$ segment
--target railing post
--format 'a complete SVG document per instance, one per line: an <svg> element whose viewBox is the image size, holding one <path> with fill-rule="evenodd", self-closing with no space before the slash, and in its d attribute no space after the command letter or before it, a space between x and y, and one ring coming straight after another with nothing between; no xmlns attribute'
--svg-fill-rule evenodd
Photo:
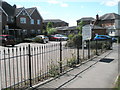
<svg viewBox="0 0 120 90"><path fill-rule="evenodd" d="M90 40L88 40L88 59L90 59Z"/></svg>
<svg viewBox="0 0 120 90"><path fill-rule="evenodd" d="M98 50L97 45L98 47L98 41L96 39L96 55L98 55L97 48Z"/></svg>
<svg viewBox="0 0 120 90"><path fill-rule="evenodd" d="M28 46L28 52L29 64L29 77L30 83L30 87L32 87L32 83L31 70L31 54L30 47L30 43Z"/></svg>
<svg viewBox="0 0 120 90"><path fill-rule="evenodd" d="M62 73L62 43L60 39L60 73Z"/></svg>
<svg viewBox="0 0 120 90"><path fill-rule="evenodd" d="M77 46L77 64L79 64L79 46Z"/></svg>

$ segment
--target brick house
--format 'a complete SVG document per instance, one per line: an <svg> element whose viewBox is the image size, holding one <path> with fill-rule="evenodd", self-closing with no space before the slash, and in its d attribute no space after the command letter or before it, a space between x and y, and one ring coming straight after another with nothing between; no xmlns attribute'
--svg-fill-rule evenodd
<svg viewBox="0 0 120 90"><path fill-rule="evenodd" d="M120 36L118 33L119 29L118 26L119 28L120 24L119 26L120 23L118 23L120 20L120 15L115 13L109 13L102 15L100 18L100 22L101 26L107 29L107 33L111 36Z"/></svg>
<svg viewBox="0 0 120 90"><path fill-rule="evenodd" d="M29 37L34 36L41 33L42 31L42 22L43 20L36 7L34 8L29 8L25 9L24 7L20 8L17 8L16 11L16 22L17 24L16 25L22 29L22 35L26 36L24 37Z"/></svg>
<svg viewBox="0 0 120 90"><path fill-rule="evenodd" d="M78 20L77 21L77 26L79 22L83 21L83 25L92 24L94 23L95 19L92 17L84 17Z"/></svg>
<svg viewBox="0 0 120 90"><path fill-rule="evenodd" d="M30 24L30 30L31 28L30 33L31 35L36 34L41 34L42 32L43 23L43 19L36 7L32 7L34 8L27 8L26 10L30 16L31 17Z"/></svg>
<svg viewBox="0 0 120 90"><path fill-rule="evenodd" d="M53 28L60 27L68 26L70 25L66 22L59 19L47 19L43 21L43 27L46 31L46 27L49 21L50 22L53 24Z"/></svg>
<svg viewBox="0 0 120 90"><path fill-rule="evenodd" d="M9 34L9 30L8 29L13 27L8 27L13 24L14 24L15 18L14 20L15 15L15 11L16 7L15 5L13 6L12 6L6 2L4 1L2 1L2 7L0 7L0 9L2 12L2 33L5 34Z"/></svg>
<svg viewBox="0 0 120 90"><path fill-rule="evenodd" d="M24 7L20 8L17 8L16 5L11 6L11 5L4 1L2 1L2 7L0 7L0 11L2 11L2 16L1 14L2 20L2 31L3 29L2 33L5 34L10 34L15 36L17 40L18 39L20 39L21 40L26 37L32 37L36 35L41 33L42 31L42 24L43 20L40 14L37 9L38 8L33 7L35 8L31 8L25 9Z"/></svg>
<svg viewBox="0 0 120 90"><path fill-rule="evenodd" d="M78 34L79 30L78 31L77 26L73 26L67 27L69 26L65 26L63 27L56 27L57 33L60 33L65 35L74 34Z"/></svg>

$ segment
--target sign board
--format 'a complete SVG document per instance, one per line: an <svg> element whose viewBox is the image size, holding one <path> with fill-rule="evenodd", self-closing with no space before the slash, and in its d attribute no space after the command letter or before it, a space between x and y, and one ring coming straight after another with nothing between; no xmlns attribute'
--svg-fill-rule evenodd
<svg viewBox="0 0 120 90"><path fill-rule="evenodd" d="M116 19L115 22L115 27L116 29L120 29L120 20L118 19Z"/></svg>
<svg viewBox="0 0 120 90"><path fill-rule="evenodd" d="M88 40L90 40L92 36L92 25L86 25L82 27L82 35L83 41Z"/></svg>

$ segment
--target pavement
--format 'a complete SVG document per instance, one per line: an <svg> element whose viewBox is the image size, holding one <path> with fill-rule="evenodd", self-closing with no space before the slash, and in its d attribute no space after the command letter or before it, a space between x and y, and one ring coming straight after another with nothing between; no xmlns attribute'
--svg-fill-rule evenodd
<svg viewBox="0 0 120 90"><path fill-rule="evenodd" d="M47 90L51 88L57 90L59 90L63 88L113 88L117 77L118 75L118 46L120 45L116 44L113 44L113 50L110 50L102 54L101 55L94 58L93 59L83 63L84 64L80 65L77 67L71 70L70 70L66 73L57 78L51 80L46 83L44 83L33 86L34 89L47 89Z"/></svg>

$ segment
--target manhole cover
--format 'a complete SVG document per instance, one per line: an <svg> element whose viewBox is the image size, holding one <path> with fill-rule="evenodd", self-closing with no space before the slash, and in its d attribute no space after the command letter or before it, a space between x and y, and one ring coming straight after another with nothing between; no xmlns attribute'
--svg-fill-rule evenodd
<svg viewBox="0 0 120 90"><path fill-rule="evenodd" d="M115 59L104 58L99 61L102 62L109 63L113 61Z"/></svg>

